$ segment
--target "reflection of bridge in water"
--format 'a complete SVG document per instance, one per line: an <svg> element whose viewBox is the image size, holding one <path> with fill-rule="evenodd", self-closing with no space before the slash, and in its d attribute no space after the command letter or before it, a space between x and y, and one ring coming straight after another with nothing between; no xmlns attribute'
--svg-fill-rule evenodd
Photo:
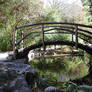
<svg viewBox="0 0 92 92"><path fill-rule="evenodd" d="M28 55L29 61L34 59L47 58L53 58L65 56L72 56L70 55L77 56L84 56L80 54L78 54L78 51L74 50L75 51L70 50L72 51L68 51L56 50L45 50L45 53L43 50L39 51L35 50L30 50L32 51L29 51Z"/></svg>
<svg viewBox="0 0 92 92"><path fill-rule="evenodd" d="M19 26L15 27L13 41L13 50L15 54L16 57L18 58L22 58L27 57L28 54L30 50L31 50L43 47L44 52L46 48L49 45L66 45L70 46L75 47L76 50L78 50L78 48L79 48L86 51L87 52L92 55L92 46L88 46L92 44L92 26L80 24L74 23L70 23L54 22L48 22L46 23L40 23L32 24L21 26ZM62 40L58 39L54 40L47 40L45 36L47 34L67 34L71 35L71 40ZM40 37L40 41L37 43L32 44L35 38L38 38L36 37ZM82 39L84 43L80 43L80 39ZM19 49L21 49L19 48L24 48L20 51L17 50Z"/></svg>

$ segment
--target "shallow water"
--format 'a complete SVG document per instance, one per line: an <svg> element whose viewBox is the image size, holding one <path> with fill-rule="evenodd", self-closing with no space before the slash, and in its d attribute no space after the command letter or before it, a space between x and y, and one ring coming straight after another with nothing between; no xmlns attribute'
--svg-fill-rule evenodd
<svg viewBox="0 0 92 92"><path fill-rule="evenodd" d="M87 64L89 61L89 60L86 56L86 58L82 56L75 56L65 55L63 56L56 56L52 57L54 56L48 56L50 57L43 56L39 58L35 58L34 60L30 61L30 63L34 68L38 70L41 78L46 80L49 86L55 86L55 87L60 89L64 87L64 83L68 82L67 81L75 79L80 78L88 74L88 69L89 69L87 65Z"/></svg>

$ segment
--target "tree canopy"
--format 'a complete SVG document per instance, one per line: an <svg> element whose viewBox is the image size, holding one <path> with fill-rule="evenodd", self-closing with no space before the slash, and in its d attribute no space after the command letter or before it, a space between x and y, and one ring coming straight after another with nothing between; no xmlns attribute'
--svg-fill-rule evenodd
<svg viewBox="0 0 92 92"><path fill-rule="evenodd" d="M44 4L42 0L8 0L4 1L6 0L1 0L0 3L0 43L1 41L0 49L1 51L8 50L12 50L13 31L15 26L20 25L26 24L31 23L29 24L33 23L47 21L54 21L61 22L59 21L71 22L75 22L88 24L92 24L92 1L90 0L82 0L84 8L84 10L80 7L76 5L76 2L73 2L75 3L71 5L63 3L64 2L60 2L60 0L53 0L52 4L50 1L49 3L51 6L51 8L48 7L44 8ZM86 13L86 17L85 14L85 12ZM85 16L85 19L84 17Z"/></svg>

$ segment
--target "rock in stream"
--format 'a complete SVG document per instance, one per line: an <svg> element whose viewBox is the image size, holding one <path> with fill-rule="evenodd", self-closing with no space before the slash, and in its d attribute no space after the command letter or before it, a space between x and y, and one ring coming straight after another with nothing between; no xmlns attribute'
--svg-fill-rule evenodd
<svg viewBox="0 0 92 92"><path fill-rule="evenodd" d="M0 61L0 92L32 92L32 86L36 77L37 77L38 73L35 69L30 66L31 65L16 62L10 61L9 62L7 61L8 62Z"/></svg>

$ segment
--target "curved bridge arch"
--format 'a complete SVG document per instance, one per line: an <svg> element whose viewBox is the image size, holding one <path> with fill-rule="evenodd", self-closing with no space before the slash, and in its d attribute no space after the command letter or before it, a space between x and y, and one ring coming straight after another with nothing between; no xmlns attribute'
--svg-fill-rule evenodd
<svg viewBox="0 0 92 92"><path fill-rule="evenodd" d="M26 58L27 58L29 51L35 49L39 48L43 46L43 43L41 41L40 43L32 45L23 49L23 51L18 53L18 55L21 59L21 57ZM55 41L45 41L45 46L52 45L64 45L71 46L75 46L75 42L69 41L64 41L59 40ZM85 51L91 55L92 55L92 48L86 45L85 45L78 43L78 48L79 48Z"/></svg>
<svg viewBox="0 0 92 92"><path fill-rule="evenodd" d="M26 41L27 43L27 40L30 40L26 38L28 37L32 38L31 35L36 34L37 34L36 37L40 35L41 35L42 40L40 44L39 42L39 46L41 45L45 50L45 46L48 45L50 45L52 43L52 45L56 44L65 45L75 46L77 50L79 48L80 48L86 51L90 54L92 54L92 49L86 45L80 44L78 40L78 38L81 38L82 40L92 44L92 26L88 25L80 24L76 23L72 23L56 22L47 22L43 23L39 23L31 24L20 26L15 27L13 38L13 50L15 53L16 49L20 49L16 47L19 47L19 43L20 44L22 45L21 47L23 48L23 43L25 39L27 39ZM62 34L60 33L65 34L71 34L72 36L72 41L59 41L61 43L57 43L59 42L57 41L51 42L51 41L46 42L45 38L45 34ZM32 45L33 47L36 46L31 44L31 48L30 46L24 48L23 53L25 53L25 56L27 52L28 54L28 50L31 50ZM73 35L75 35L75 42L73 39ZM51 30L57 30L54 32L52 32L53 31ZM33 38L35 38L34 35ZM16 39L18 38L19 40ZM52 31L50 32L48 31ZM20 38L19 36L20 34Z"/></svg>

